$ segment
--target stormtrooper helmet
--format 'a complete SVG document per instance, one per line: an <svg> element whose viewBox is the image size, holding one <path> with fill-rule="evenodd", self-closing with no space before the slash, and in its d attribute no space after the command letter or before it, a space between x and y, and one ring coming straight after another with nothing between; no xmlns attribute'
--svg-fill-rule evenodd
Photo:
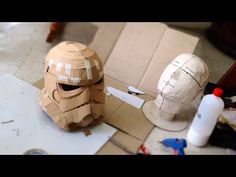
<svg viewBox="0 0 236 177"><path fill-rule="evenodd" d="M182 120L176 122L175 126L171 121L174 119L175 115L179 113L183 105L190 104L198 95L202 93L208 81L209 73L207 65L198 57L196 55L184 53L176 57L172 62L167 65L160 78L157 86L157 90L158 94L156 100L148 102L144 105L143 110L147 118L154 124L158 126L162 125L166 128L177 127L181 127L186 125L186 122Z"/></svg>
<svg viewBox="0 0 236 177"><path fill-rule="evenodd" d="M74 130L78 128L96 124L102 121L104 116L104 111L105 95L103 91L104 87L103 65L100 59L97 55L96 52L89 48L85 45L80 43L70 41L66 41L60 43L50 50L45 59L44 87L39 96L39 102L42 108L49 116L57 126L65 130L70 131Z"/></svg>

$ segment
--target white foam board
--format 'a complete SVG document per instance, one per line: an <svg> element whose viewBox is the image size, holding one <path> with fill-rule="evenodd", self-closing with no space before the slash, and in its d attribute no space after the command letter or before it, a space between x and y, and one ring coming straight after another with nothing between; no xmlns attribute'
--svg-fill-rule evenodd
<svg viewBox="0 0 236 177"><path fill-rule="evenodd" d="M55 125L52 121L42 110L38 103L38 97L40 90L25 82L11 75L7 74L0 77L0 154L22 154L31 149L41 149L45 151L49 154L95 154L107 141L116 131L116 129L104 123L102 123L90 129L92 134L86 137L82 131L72 132L66 132ZM7 123L2 123L2 122L13 120Z"/></svg>

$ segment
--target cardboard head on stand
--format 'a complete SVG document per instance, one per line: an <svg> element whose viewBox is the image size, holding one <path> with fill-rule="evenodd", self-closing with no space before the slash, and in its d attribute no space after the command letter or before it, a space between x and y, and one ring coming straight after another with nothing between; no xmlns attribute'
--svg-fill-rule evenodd
<svg viewBox="0 0 236 177"><path fill-rule="evenodd" d="M157 88L158 94L156 99L148 102L144 104L143 109L145 116L155 125L162 128L170 130L179 130L185 127L187 123L187 119L175 118L175 115L179 113L183 105L190 103L201 93L202 93L208 81L209 73L207 65L198 57L192 54L181 54L174 59L165 69L162 74L158 83Z"/></svg>

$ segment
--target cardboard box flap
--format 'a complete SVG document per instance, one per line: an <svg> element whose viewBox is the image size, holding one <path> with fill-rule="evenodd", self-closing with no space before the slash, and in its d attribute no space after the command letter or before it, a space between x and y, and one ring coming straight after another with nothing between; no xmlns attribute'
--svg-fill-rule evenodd
<svg viewBox="0 0 236 177"><path fill-rule="evenodd" d="M109 124L127 133L132 136L133 136L142 141L144 141L150 132L152 130L153 126L146 118L143 113L142 110L136 108L126 103L123 103L107 121Z"/></svg>
<svg viewBox="0 0 236 177"><path fill-rule="evenodd" d="M33 86L34 86L39 89L42 90L44 87L44 78L43 78L39 80L34 83L33 82Z"/></svg>
<svg viewBox="0 0 236 177"><path fill-rule="evenodd" d="M161 23L128 23L123 30L115 46L112 51L112 52L105 65L104 70L105 74L122 82L137 87L150 61L152 57L153 53L157 47L163 34L167 27L167 26Z"/></svg>
<svg viewBox="0 0 236 177"><path fill-rule="evenodd" d="M93 23L98 27L99 27L92 41L89 45L92 49L94 49L98 55L101 59L101 60L104 65L106 61L111 52L119 37L121 32L123 29L125 25L125 23ZM77 38L82 39L80 38L85 36L80 36ZM88 30L89 31L88 29L86 32L86 34ZM78 34L77 35L78 37Z"/></svg>

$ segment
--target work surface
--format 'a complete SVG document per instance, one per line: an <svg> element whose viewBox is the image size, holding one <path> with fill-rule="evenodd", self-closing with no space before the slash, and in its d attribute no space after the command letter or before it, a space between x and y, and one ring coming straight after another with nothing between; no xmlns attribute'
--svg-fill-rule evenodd
<svg viewBox="0 0 236 177"><path fill-rule="evenodd" d="M1 140L0 149L0 154L23 154L27 151L34 149L40 149L44 151L48 154L95 154L103 145L116 131L116 129L104 123L98 125L91 128L90 127L91 135L87 136L82 131L70 132L66 132L56 126L47 115L43 112L38 103L38 97L40 90L25 82L18 79L11 75L5 75L0 77L0 86L1 90L0 95L0 142Z"/></svg>
<svg viewBox="0 0 236 177"><path fill-rule="evenodd" d="M113 96L106 96L105 105L105 122L114 127L118 129L118 130L112 137L119 145L110 140L104 144L104 145L96 154L102 155L106 154L119 155L128 155L132 153L137 153L141 145L143 144L147 147L151 154L156 155L168 155L173 154L171 150L166 148L158 142L165 138L185 138L189 127L191 123L191 118L186 129L180 132L168 132L160 129L156 127L150 122L146 119L143 113L142 109L138 109L128 104ZM216 154L230 154L229 150L208 145L202 148L194 147L189 144L185 151L187 155ZM128 90L128 85L118 81L106 75L105 76L105 86L111 86L120 90L127 92ZM138 96L146 101L155 99L154 97L147 95L140 95ZM194 111L190 109L186 109L180 114L187 114L191 117L194 113ZM40 80L33 85L41 89L43 88L43 80ZM130 151L129 153L119 146L121 145Z"/></svg>

